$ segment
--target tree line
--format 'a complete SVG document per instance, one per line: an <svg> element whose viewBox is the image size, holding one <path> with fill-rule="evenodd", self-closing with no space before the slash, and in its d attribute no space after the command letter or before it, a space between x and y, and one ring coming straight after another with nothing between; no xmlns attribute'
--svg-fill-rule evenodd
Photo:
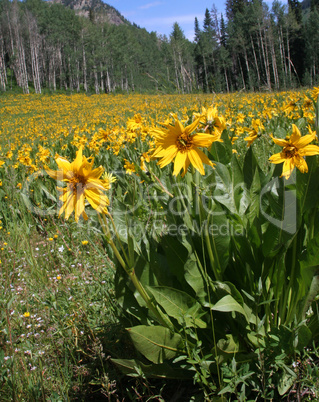
<svg viewBox="0 0 319 402"><path fill-rule="evenodd" d="M314 85L318 84L319 40L319 0L313 0L304 11L299 0L288 0L288 5L275 0L270 8L260 0L226 0L226 17L218 14L215 6L206 10L202 28L196 17L194 23L194 42L188 41L178 23L174 24L168 38L126 22L116 25L99 21L91 11L88 18L77 16L74 11L60 4L50 4L42 0L0 0L0 90L5 91L18 87L24 93L62 90L67 91L96 93L135 92L189 93L194 92L226 92L240 90L276 90L287 89L303 85Z"/></svg>

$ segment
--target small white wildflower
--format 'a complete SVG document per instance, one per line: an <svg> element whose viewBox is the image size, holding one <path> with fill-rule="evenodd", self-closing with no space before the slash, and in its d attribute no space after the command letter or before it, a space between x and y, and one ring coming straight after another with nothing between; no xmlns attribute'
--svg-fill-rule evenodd
<svg viewBox="0 0 319 402"><path fill-rule="evenodd" d="M313 313L312 307L311 305L306 313L307 318L308 317L312 315Z"/></svg>

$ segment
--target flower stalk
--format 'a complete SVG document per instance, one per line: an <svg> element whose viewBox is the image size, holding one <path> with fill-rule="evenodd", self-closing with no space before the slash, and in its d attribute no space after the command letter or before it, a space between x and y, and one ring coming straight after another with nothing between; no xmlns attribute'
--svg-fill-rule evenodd
<svg viewBox="0 0 319 402"><path fill-rule="evenodd" d="M122 267L126 273L129 277L136 289L146 304L149 309L155 316L159 323L163 326L173 330L173 325L154 304L151 298L136 275L135 269L130 267L124 260L121 255L112 238L112 234L111 233L106 219L105 214L98 214L98 218L103 232L105 236L107 242L110 246L115 256ZM120 240L117 232L112 218L110 218L114 227L115 233L120 242Z"/></svg>

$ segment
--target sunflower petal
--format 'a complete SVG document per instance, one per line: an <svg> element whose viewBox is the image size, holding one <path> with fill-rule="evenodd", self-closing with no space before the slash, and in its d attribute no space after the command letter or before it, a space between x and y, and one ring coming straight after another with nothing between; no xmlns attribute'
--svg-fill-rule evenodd
<svg viewBox="0 0 319 402"><path fill-rule="evenodd" d="M192 123L185 128L185 133L189 135L196 129L199 124L200 120L200 117L196 119Z"/></svg>
<svg viewBox="0 0 319 402"><path fill-rule="evenodd" d="M205 164L210 165L208 166L214 167L215 165L206 155L204 152L198 149L196 151L199 156L200 157L202 162Z"/></svg>
<svg viewBox="0 0 319 402"><path fill-rule="evenodd" d="M185 152L177 152L174 163L174 168L173 175L177 176L182 168L185 172L185 165L187 157L187 153Z"/></svg>
<svg viewBox="0 0 319 402"><path fill-rule="evenodd" d="M313 145L309 144L311 145L307 145L298 151L301 156L309 156L318 155L319 153L319 147L317 145Z"/></svg>
<svg viewBox="0 0 319 402"><path fill-rule="evenodd" d="M294 169L295 165L293 159L294 158L289 158L291 159L286 159L284 163L281 178L282 176L285 177L287 179L289 178L291 174Z"/></svg>
<svg viewBox="0 0 319 402"><path fill-rule="evenodd" d="M290 142L297 147L297 143L298 143L301 137L301 135L300 131L296 125L294 124L292 124L292 133L290 137Z"/></svg>
<svg viewBox="0 0 319 402"><path fill-rule="evenodd" d="M203 166L202 160L199 154L197 149L193 149L189 151L188 154L190 161L195 168L196 169L200 172L200 174L204 175L205 173Z"/></svg>
<svg viewBox="0 0 319 402"><path fill-rule="evenodd" d="M64 173L65 174L70 171L72 171L72 165L68 160L60 156L55 159L58 166L60 170L62 170Z"/></svg>
<svg viewBox="0 0 319 402"><path fill-rule="evenodd" d="M297 168L302 172L300 173L307 173L308 171L308 166L304 158L299 156L295 158L295 164Z"/></svg>
<svg viewBox="0 0 319 402"><path fill-rule="evenodd" d="M274 143L280 146L285 147L289 145L289 142L287 140L275 138L272 136L271 135L273 142L274 140Z"/></svg>
<svg viewBox="0 0 319 402"><path fill-rule="evenodd" d="M85 206L85 199L84 192L83 192L76 198L75 205L75 221L78 222L79 218L82 214L84 210Z"/></svg>
<svg viewBox="0 0 319 402"><path fill-rule="evenodd" d="M65 193L59 198L63 200L63 204L59 212L59 216L61 216L64 211L65 213L65 218L67 221L69 217L72 213L74 209L75 196L73 192L71 191L69 191Z"/></svg>
<svg viewBox="0 0 319 402"><path fill-rule="evenodd" d="M198 133L200 134L195 134L192 138L193 145L196 147L204 147L209 148L207 147L211 146L212 142L216 141L218 136L210 135L211 134Z"/></svg>
<svg viewBox="0 0 319 402"><path fill-rule="evenodd" d="M107 205L109 205L109 201L106 195L102 193L99 190L92 188L88 189L85 189L84 193L86 198L92 207L99 212L102 212Z"/></svg>
<svg viewBox="0 0 319 402"><path fill-rule="evenodd" d="M158 165L162 168L171 162L175 157L178 151L177 147L175 147L171 149L169 153L168 153L164 156L162 158L158 163Z"/></svg>
<svg viewBox="0 0 319 402"><path fill-rule="evenodd" d="M283 155L283 153L279 153L272 155L269 159L270 162L276 164L282 163L286 161L286 159Z"/></svg>
<svg viewBox="0 0 319 402"><path fill-rule="evenodd" d="M82 151L83 147L81 145L76 154L76 158L75 159L72 163L72 170L75 172L79 171L81 167L83 160Z"/></svg>

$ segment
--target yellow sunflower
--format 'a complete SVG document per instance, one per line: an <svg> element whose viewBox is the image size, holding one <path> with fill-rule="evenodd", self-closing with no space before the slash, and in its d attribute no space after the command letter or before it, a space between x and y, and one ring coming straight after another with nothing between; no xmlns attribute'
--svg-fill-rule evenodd
<svg viewBox="0 0 319 402"><path fill-rule="evenodd" d="M312 96L316 101L319 95L319 87L314 87L311 93L312 93Z"/></svg>
<svg viewBox="0 0 319 402"><path fill-rule="evenodd" d="M201 113L196 113L194 114L195 118L201 117L200 118L200 123L205 126L205 132L221 136L222 132L226 129L226 122L224 118L220 116L218 116L218 111L216 107L211 106L208 108L202 107L202 109Z"/></svg>
<svg viewBox="0 0 319 402"><path fill-rule="evenodd" d="M310 145L308 144L316 138L316 133L312 132L302 137L300 132L297 126L293 124L292 127L292 132L291 136L285 139L279 139L272 137L273 141L278 145L282 146L283 148L281 152L271 156L269 159L270 162L275 164L284 163L281 177L283 176L287 179L289 178L295 166L303 173L308 172L308 167L304 156L310 156L319 154L319 147L316 145Z"/></svg>
<svg viewBox="0 0 319 402"><path fill-rule="evenodd" d="M249 147L256 139L260 137L259 130L263 130L264 128L264 126L260 120L261 119L253 119L252 122L252 129L248 129L248 136L243 140L247 141L247 147Z"/></svg>
<svg viewBox="0 0 319 402"><path fill-rule="evenodd" d="M65 211L65 219L69 218L73 211L75 212L75 219L77 223L81 214L85 220L88 218L85 212L85 199L98 213L107 213L107 207L109 203L108 197L104 193L108 187L104 181L99 179L104 171L102 166L92 170L94 158L87 158L82 155L82 145L77 152L75 160L71 163L61 156L56 156L56 162L60 170L54 171L50 169L46 170L50 177L58 181L66 182L67 186L62 188L58 187L58 190L62 192L60 199L63 204L59 212L59 216Z"/></svg>
<svg viewBox="0 0 319 402"><path fill-rule="evenodd" d="M202 147L207 148L211 146L212 142L217 140L217 137L206 133L193 133L197 127L200 121L200 116L191 124L185 127L181 123L180 121L176 120L174 126L167 124L165 128L155 128L151 130L151 134L154 136L156 143L156 147L152 155L152 158L161 158L157 164L162 168L164 167L174 160L174 168L173 175L177 176L183 167L183 176L185 175L190 164L191 163L203 176L205 173L203 163L213 167L214 165L204 153L204 152L197 148Z"/></svg>

